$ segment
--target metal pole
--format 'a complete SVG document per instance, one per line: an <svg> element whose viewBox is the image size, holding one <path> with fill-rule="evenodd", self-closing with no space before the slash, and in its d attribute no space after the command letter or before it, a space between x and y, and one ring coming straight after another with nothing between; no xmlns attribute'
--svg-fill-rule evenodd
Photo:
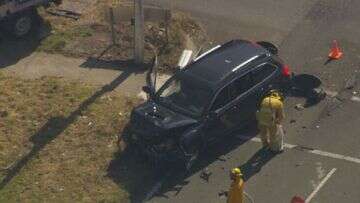
<svg viewBox="0 0 360 203"><path fill-rule="evenodd" d="M109 8L110 20L111 29L112 37L112 46L116 45L116 38L114 26L114 15L113 8L111 7Z"/></svg>
<svg viewBox="0 0 360 203"><path fill-rule="evenodd" d="M135 6L135 48L134 52L135 62L137 64L142 64L144 61L144 17L143 0L134 0Z"/></svg>

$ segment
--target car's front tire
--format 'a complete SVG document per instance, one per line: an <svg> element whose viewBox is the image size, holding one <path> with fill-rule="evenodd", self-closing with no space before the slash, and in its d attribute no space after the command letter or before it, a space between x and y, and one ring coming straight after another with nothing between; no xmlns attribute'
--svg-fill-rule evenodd
<svg viewBox="0 0 360 203"><path fill-rule="evenodd" d="M199 155L199 151L197 151L195 152L189 156L185 163L185 168L188 172L191 169L198 159Z"/></svg>
<svg viewBox="0 0 360 203"><path fill-rule="evenodd" d="M36 27L38 23L39 19L38 13L37 13L36 9L30 9L30 10L22 12L18 14L15 14L5 21L4 24L5 29L7 32L7 34L9 34L13 37L17 38L21 38L26 36L32 32Z"/></svg>

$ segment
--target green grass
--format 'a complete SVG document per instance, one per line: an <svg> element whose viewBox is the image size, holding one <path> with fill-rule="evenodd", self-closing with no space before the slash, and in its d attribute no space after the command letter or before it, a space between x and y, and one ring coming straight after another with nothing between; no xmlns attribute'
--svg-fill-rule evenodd
<svg viewBox="0 0 360 203"><path fill-rule="evenodd" d="M42 51L51 53L55 53L63 51L67 45L73 43L73 41L80 38L91 37L93 32L94 32L90 27L86 26L77 26L70 28L65 31L60 31L54 30L54 34L51 35L42 41L40 46L38 48L39 51Z"/></svg>
<svg viewBox="0 0 360 203"><path fill-rule="evenodd" d="M86 102L99 88L84 85L79 83L73 83L57 78L44 77L36 80L24 80L0 75L0 84L2 88L0 95L0 168L4 168L21 159L32 151L36 151L10 181L0 192L0 202L127 202L132 189L126 185L138 185L133 181L142 181L141 175L139 175L140 180L134 179L118 180L107 175L110 162L115 159L118 149L116 145L117 136L122 130L128 119L130 110L138 103L137 99L109 93L100 96L93 102ZM8 175L10 171L0 171L0 182ZM77 111L80 106L86 104L82 111Z"/></svg>

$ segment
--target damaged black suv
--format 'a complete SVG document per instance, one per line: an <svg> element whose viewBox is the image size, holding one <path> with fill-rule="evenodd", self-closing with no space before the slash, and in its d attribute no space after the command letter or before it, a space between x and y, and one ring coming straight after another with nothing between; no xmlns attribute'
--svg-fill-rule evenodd
<svg viewBox="0 0 360 203"><path fill-rule="evenodd" d="M143 87L151 99L133 110L129 126L123 136L124 142L136 149L150 161L158 166L160 163L171 162L181 163L189 169L203 149L211 143L222 139L234 131L245 126L254 120L256 111L261 100L270 89L282 89L290 80L290 72L288 66L284 65L276 54L277 50L274 46L268 43L257 43L241 40L235 40L215 47L199 56L183 69L179 69L156 93L153 87Z"/></svg>

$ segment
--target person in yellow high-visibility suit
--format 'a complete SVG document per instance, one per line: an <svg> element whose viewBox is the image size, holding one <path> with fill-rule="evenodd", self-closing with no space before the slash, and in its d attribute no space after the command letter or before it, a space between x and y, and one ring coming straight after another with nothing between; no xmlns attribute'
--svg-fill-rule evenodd
<svg viewBox="0 0 360 203"><path fill-rule="evenodd" d="M227 203L244 203L244 182L242 178L243 174L242 174L240 169L239 168L235 168L230 171L230 177L233 181L231 185L230 189L228 193Z"/></svg>
<svg viewBox="0 0 360 203"><path fill-rule="evenodd" d="M277 129L277 125L280 125L284 118L285 117L283 107L283 98L280 93L275 90L271 90L269 95L262 100L261 104L260 109L257 113L258 129L259 127L262 143L264 148L270 147L270 150L274 151L272 146L275 144Z"/></svg>

